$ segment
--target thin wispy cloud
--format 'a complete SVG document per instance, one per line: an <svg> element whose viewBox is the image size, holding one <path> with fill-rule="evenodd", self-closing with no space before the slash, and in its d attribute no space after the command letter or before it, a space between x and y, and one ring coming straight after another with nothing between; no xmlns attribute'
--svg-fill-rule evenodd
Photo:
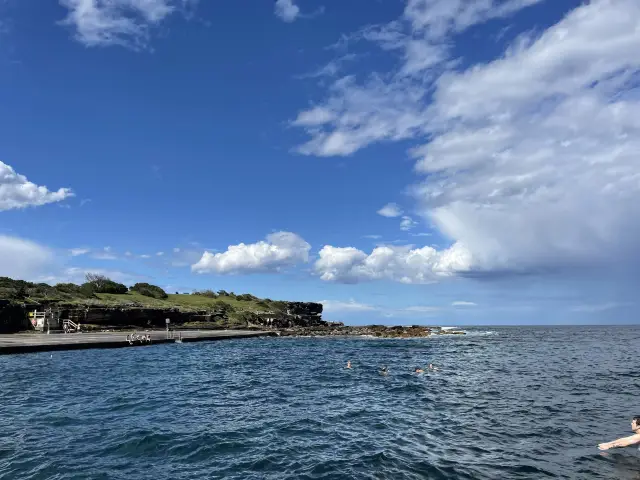
<svg viewBox="0 0 640 480"><path fill-rule="evenodd" d="M72 29L76 40L89 47L121 46L134 49L147 48L153 30L159 26L171 16L177 13L185 14L196 5L198 0L60 0L60 4L68 10L67 16L59 23Z"/></svg>
<svg viewBox="0 0 640 480"><path fill-rule="evenodd" d="M319 302L323 304L323 310L327 312L370 312L378 310L378 308L374 306L357 302L352 299L346 302L341 301L323 300Z"/></svg>
<svg viewBox="0 0 640 480"><path fill-rule="evenodd" d="M414 228L419 224L415 221L409 216L403 216L400 225L400 229L403 231L408 231Z"/></svg>
<svg viewBox="0 0 640 480"><path fill-rule="evenodd" d="M477 306L477 303L468 301L453 301L451 305L455 307L473 307Z"/></svg>

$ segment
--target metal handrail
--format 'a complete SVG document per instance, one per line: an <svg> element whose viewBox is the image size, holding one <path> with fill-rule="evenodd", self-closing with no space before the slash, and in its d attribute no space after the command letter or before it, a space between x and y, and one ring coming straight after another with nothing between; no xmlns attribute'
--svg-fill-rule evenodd
<svg viewBox="0 0 640 480"><path fill-rule="evenodd" d="M76 323L69 319L65 319L64 321L63 319L63 328L66 333L72 329L77 332L80 332L80 324Z"/></svg>

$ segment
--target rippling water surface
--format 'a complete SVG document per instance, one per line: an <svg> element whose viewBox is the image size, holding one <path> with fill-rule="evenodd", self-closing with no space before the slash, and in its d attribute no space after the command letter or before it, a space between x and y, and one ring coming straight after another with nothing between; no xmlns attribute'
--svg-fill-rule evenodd
<svg viewBox="0 0 640 480"><path fill-rule="evenodd" d="M121 349L47 353L0 357L0 479L179 479L210 478L266 479L299 478L441 479L592 478L640 479L640 453L635 447L601 455L595 444L629 433L630 416L640 414L640 360L640 327L538 327L534 328L482 328L469 330L470 335L411 340L345 339L259 339ZM441 367L438 373L415 375L410 371L431 362ZM378 365L389 365L390 375L379 376ZM353 370L343 368L349 358L353 363Z"/></svg>

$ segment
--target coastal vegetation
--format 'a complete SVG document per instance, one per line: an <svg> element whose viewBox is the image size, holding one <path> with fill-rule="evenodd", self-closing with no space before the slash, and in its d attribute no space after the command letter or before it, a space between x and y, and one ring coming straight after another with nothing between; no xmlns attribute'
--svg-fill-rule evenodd
<svg viewBox="0 0 640 480"><path fill-rule="evenodd" d="M137 283L131 287L114 281L103 275L88 274L85 283L79 285L71 283L60 283L53 285L17 280L6 277L0 277L0 299L16 304L56 304L85 306L126 307L173 309L186 312L209 310L229 314L241 314L245 312L285 312L287 302L262 299L250 294L236 294L232 292L206 290L183 294L167 294L161 287L147 283Z"/></svg>

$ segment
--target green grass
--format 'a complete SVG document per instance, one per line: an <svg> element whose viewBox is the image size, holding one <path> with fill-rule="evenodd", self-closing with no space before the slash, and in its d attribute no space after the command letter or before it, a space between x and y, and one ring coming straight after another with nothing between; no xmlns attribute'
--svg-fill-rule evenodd
<svg viewBox="0 0 640 480"><path fill-rule="evenodd" d="M271 305L267 308L255 301L240 301L233 297L223 297L213 298L197 295L188 295L170 294L167 299L157 299L141 295L135 292L129 292L125 294L96 294L97 299L78 299L73 301L73 303L91 305L120 306L132 306L150 308L178 308L184 311L214 310L218 302L224 302L234 307L236 311L249 311L253 312L260 311L276 310L276 307Z"/></svg>
<svg viewBox="0 0 640 480"><path fill-rule="evenodd" d="M123 294L91 293L91 288L87 289L76 285L68 284L63 285L59 288L44 284L36 284L0 276L0 299L5 299L18 303L48 303L53 302L68 306L109 307L131 307L161 309L178 309L185 312L204 311L221 313L228 317L240 316L244 312L281 311L286 307L285 302L266 301L249 296L241 300L234 296L218 296L214 298L203 295L171 294L165 299L160 299L143 295L136 291L130 291ZM226 304L233 308L229 309L221 308L221 304Z"/></svg>

